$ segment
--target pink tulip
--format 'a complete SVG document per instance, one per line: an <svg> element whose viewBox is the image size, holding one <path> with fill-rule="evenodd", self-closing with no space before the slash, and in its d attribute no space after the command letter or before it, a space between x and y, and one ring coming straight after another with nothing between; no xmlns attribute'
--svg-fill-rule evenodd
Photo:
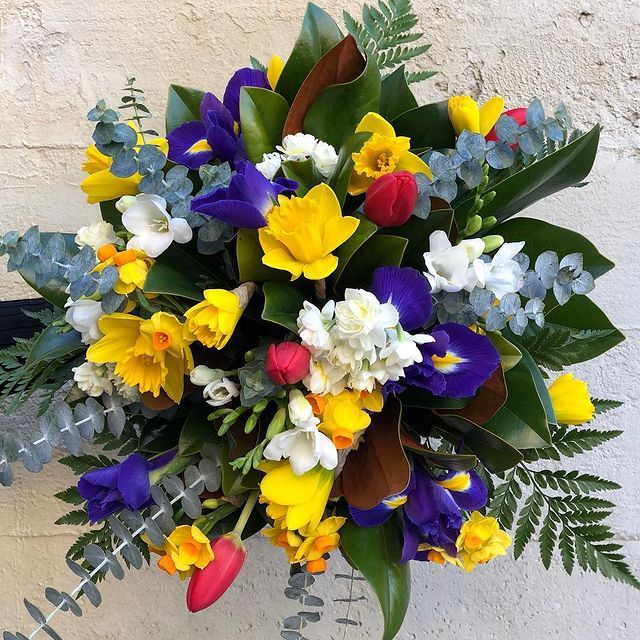
<svg viewBox="0 0 640 640"><path fill-rule="evenodd" d="M227 590L234 581L243 566L246 554L246 549L239 535L232 532L218 538L211 544L215 559L203 569L195 569L188 586L186 599L188 610L194 613L204 610L216 602Z"/></svg>
<svg viewBox="0 0 640 640"><path fill-rule="evenodd" d="M507 111L503 114L512 118L516 121L519 126L526 124L526 108L516 108ZM488 141L498 141L494 126L485 138ZM512 148L517 148L518 143L511 145Z"/></svg>
<svg viewBox="0 0 640 640"><path fill-rule="evenodd" d="M294 342L283 342L278 344L271 344L268 349L265 365L265 369L268 376L275 382L280 385L287 384L295 384L304 378L309 371L310 361L310 353L308 349L302 345Z"/></svg>

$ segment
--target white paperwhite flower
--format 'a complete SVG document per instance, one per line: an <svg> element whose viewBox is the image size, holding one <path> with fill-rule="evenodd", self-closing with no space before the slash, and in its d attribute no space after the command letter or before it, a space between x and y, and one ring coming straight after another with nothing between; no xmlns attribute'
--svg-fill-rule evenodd
<svg viewBox="0 0 640 640"><path fill-rule="evenodd" d="M106 244L123 245L124 241L116 235L114 228L110 223L103 221L99 221L83 227L78 230L74 239L78 247L82 248L85 246L89 246L96 251L101 247Z"/></svg>
<svg viewBox="0 0 640 640"><path fill-rule="evenodd" d="M208 384L203 391L203 395L209 405L216 407L225 405L240 394L239 389L237 385L228 378L224 377Z"/></svg>
<svg viewBox="0 0 640 640"><path fill-rule="evenodd" d="M310 157L316 146L318 141L312 134L297 133L288 135L282 140L282 145L275 148L283 154L285 160L298 161L304 160Z"/></svg>
<svg viewBox="0 0 640 640"><path fill-rule="evenodd" d="M435 340L432 336L425 334L418 334L412 335L405 332L401 332L401 336L391 341L385 348L381 350L380 354L384 361L386 372L389 380L397 381L404 376L404 369L416 363L422 362L423 358L422 354L418 347L419 344L426 344Z"/></svg>
<svg viewBox="0 0 640 640"><path fill-rule="evenodd" d="M344 368L335 365L324 357L318 360L312 359L310 363L310 370L308 375L304 378L303 383L307 389L313 393L323 395L329 394L336 395L345 389L346 383L346 374Z"/></svg>
<svg viewBox="0 0 640 640"><path fill-rule="evenodd" d="M476 279L475 287L485 288L493 292L498 300L510 293L516 293L523 287L524 283L522 270L519 264L512 258L521 251L525 243L521 242L503 244L489 263L479 259L474 260L473 269Z"/></svg>
<svg viewBox="0 0 640 640"><path fill-rule="evenodd" d="M318 140L315 147L311 153L311 157L316 167L320 174L327 178L332 175L338 160L338 154L333 146L323 141Z"/></svg>
<svg viewBox="0 0 640 640"><path fill-rule="evenodd" d="M107 370L107 374L111 382L112 382L117 395L124 399L128 403L139 402L141 398L141 395L137 386L131 386L125 383L123 379L118 375L115 374L115 363L106 363Z"/></svg>
<svg viewBox="0 0 640 640"><path fill-rule="evenodd" d="M424 254L425 263L427 270L424 274L427 278L431 286L432 294L441 291L456 292L468 287L475 278L473 271L469 269L470 263L481 255L484 249L484 244L481 239L463 240L457 246L452 246L445 232L441 230L436 230L429 236L430 246L429 251Z"/></svg>
<svg viewBox="0 0 640 640"><path fill-rule="evenodd" d="M281 166L282 160L281 154L277 152L267 153L263 154L263 160L255 165L256 167L264 177L272 181L279 170Z"/></svg>
<svg viewBox="0 0 640 640"><path fill-rule="evenodd" d="M112 394L113 390L113 385L109 375L108 368L103 364L97 364L87 361L77 367L73 367L74 379L80 390L92 397L100 397L104 393Z"/></svg>
<svg viewBox="0 0 640 640"><path fill-rule="evenodd" d="M127 249L139 249L145 252L150 258L156 258L168 248L172 242L187 243L192 239L193 232L187 221L181 218L171 218L166 209L166 200L154 194L141 194L136 196L136 203L127 207L122 216L122 222L125 228L134 236L127 244Z"/></svg>
<svg viewBox="0 0 640 640"><path fill-rule="evenodd" d="M263 454L265 459L278 461L284 458L288 458L295 475L302 475L316 466L319 462L324 468L331 470L335 468L338 462L337 450L330 438L320 432L317 427L319 420L313 413L312 406L299 390L293 390L289 395L288 414L295 428L274 436L265 449Z"/></svg>
<svg viewBox="0 0 640 640"><path fill-rule="evenodd" d="M65 305L66 310L65 321L81 334L81 339L83 343L89 345L101 338L103 334L99 330L98 323L100 319L104 314L100 302L89 299L81 299L74 301L69 299Z"/></svg>
<svg viewBox="0 0 640 640"><path fill-rule="evenodd" d="M350 346L354 349L353 356L356 360L367 359L371 364L377 360L376 348L384 347L387 340L387 329L391 329L398 325L399 320L398 311L391 303L380 303L374 294L360 289L345 289L345 299L336 304L335 314L337 335L342 340L346 340Z"/></svg>
<svg viewBox="0 0 640 640"><path fill-rule="evenodd" d="M225 372L221 369L214 369L210 368L205 365L198 365L193 368L189 374L190 380L194 385L201 386L206 386L213 382L225 377Z"/></svg>
<svg viewBox="0 0 640 640"><path fill-rule="evenodd" d="M325 304L321 310L310 302L304 301L303 308L298 314L297 322L300 336L304 345L310 348L313 353L320 351L330 351L333 347L333 342L328 327L333 323L335 307L335 302L331 300Z"/></svg>

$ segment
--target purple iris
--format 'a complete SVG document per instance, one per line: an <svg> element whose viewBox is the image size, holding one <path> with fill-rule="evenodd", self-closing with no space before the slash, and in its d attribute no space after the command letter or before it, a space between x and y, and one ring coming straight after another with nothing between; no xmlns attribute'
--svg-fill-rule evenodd
<svg viewBox="0 0 640 640"><path fill-rule="evenodd" d="M418 346L423 355L423 361L405 369L405 379L392 386L385 385L385 393L401 393L408 386L423 388L435 395L449 397L472 397L484 382L489 379L500 363L500 357L492 343L486 336L476 333L467 327L456 323L446 323L436 327L430 332L435 341Z"/></svg>
<svg viewBox="0 0 640 640"><path fill-rule="evenodd" d="M176 128L168 135L169 149L169 159L177 164L181 164L195 170L215 159L234 165L245 158L242 137L236 124L239 120L239 107L240 89L245 86L269 88L265 73L248 68L237 70L230 80L225 91L223 103L213 93L205 93L200 105L200 120L187 122Z"/></svg>
<svg viewBox="0 0 640 640"><path fill-rule="evenodd" d="M370 290L382 304L389 302L398 310L400 323L403 329L410 331L423 327L429 319L432 309L431 289L428 280L418 271L412 268L392 266L378 267L374 272Z"/></svg>
<svg viewBox="0 0 640 640"><path fill-rule="evenodd" d="M271 182L258 171L254 165L247 161L238 162L236 172L232 178L228 187L222 187L211 192L194 198L191 202L191 209L211 217L219 219L232 226L243 228L259 228L265 226L266 222L265 216L274 206L277 202L278 195L285 193L293 193L298 187L297 182L284 178L277 178L275 182Z"/></svg>
<svg viewBox="0 0 640 640"><path fill-rule="evenodd" d="M372 509L363 510L350 507L351 516L358 526L376 526L385 522L392 516L396 508L403 507L404 537L402 563L414 559L426 559L426 555L418 548L424 543L444 549L451 557L456 555L455 543L463 521L461 510L470 511L480 509L486 504L488 495L486 487L475 471L463 472L451 471L442 476L434 477L418 464L413 472L410 484L406 491L402 494L388 498Z"/></svg>
<svg viewBox="0 0 640 640"><path fill-rule="evenodd" d="M89 519L93 524L125 509L138 510L149 505L151 501L149 473L165 465L175 456L175 452L170 452L151 461L147 460L141 455L136 453L132 454L123 462L113 466L98 469L87 472L79 479L78 490L81 496L88 502L87 508Z"/></svg>

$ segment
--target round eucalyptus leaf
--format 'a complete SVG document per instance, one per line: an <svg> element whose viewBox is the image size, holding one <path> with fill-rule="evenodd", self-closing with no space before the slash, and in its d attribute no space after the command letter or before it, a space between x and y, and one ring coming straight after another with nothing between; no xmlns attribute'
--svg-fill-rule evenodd
<svg viewBox="0 0 640 640"><path fill-rule="evenodd" d="M58 447L61 441L61 437L57 422L53 414L49 410L39 418L39 429L42 436L53 447Z"/></svg>
<svg viewBox="0 0 640 640"><path fill-rule="evenodd" d="M290 630L284 630L280 632L281 637L285 640L302 640L302 636L298 631Z"/></svg>
<svg viewBox="0 0 640 640"><path fill-rule="evenodd" d="M43 464L47 464L52 460L53 456L53 448L51 444L45 440L37 443L36 445L34 442L34 447L39 460Z"/></svg>
<svg viewBox="0 0 640 640"><path fill-rule="evenodd" d="M25 441L23 445L21 456L22 462L26 470L32 473L39 473L43 468L42 462L40 460L35 446L31 442Z"/></svg>
<svg viewBox="0 0 640 640"><path fill-rule="evenodd" d="M306 625L306 621L301 618L302 617L295 615L297 616L289 616L283 621L283 625L285 629L292 630L299 630L303 629Z"/></svg>
<svg viewBox="0 0 640 640"><path fill-rule="evenodd" d="M185 470L184 475L185 485L191 489L199 494L204 490L204 479L197 466L191 465Z"/></svg>
<svg viewBox="0 0 640 640"><path fill-rule="evenodd" d="M211 492L218 491L221 485L222 473L220 461L212 458L208 457L202 459L199 464L199 471L203 478L206 489Z"/></svg>
<svg viewBox="0 0 640 640"><path fill-rule="evenodd" d="M46 624L42 626L42 630L51 638L54 640L62 640L62 637L50 626Z"/></svg>
<svg viewBox="0 0 640 640"><path fill-rule="evenodd" d="M113 406L107 415L107 424L110 431L116 438L120 438L123 432L126 422L126 416L123 408L119 406Z"/></svg>
<svg viewBox="0 0 640 640"><path fill-rule="evenodd" d="M165 537L161 529L157 523L153 518L147 518L144 523L146 528L145 532L149 539L153 545L159 548L163 547L165 543Z"/></svg>
<svg viewBox="0 0 640 640"><path fill-rule="evenodd" d="M37 623L41 625L46 624L46 617L38 607L26 599L24 599L23 602L25 607L30 615Z"/></svg>
<svg viewBox="0 0 640 640"><path fill-rule="evenodd" d="M100 606L102 599L100 592L96 586L92 581L83 583L82 590L91 604L96 608Z"/></svg>
<svg viewBox="0 0 640 640"><path fill-rule="evenodd" d="M88 544L84 550L84 557L91 566L101 572L106 572L106 556L104 550L96 544Z"/></svg>
<svg viewBox="0 0 640 640"><path fill-rule="evenodd" d="M13 484L14 476L13 471L11 466L6 459L4 462L0 464L0 484L5 487L11 486ZM0 459L2 459L1 455Z"/></svg>
<svg viewBox="0 0 640 640"><path fill-rule="evenodd" d="M47 600L57 608L58 608L62 611L67 611L69 608L68 604L65 601L61 593L52 587L47 587L45 590L45 596Z"/></svg>
<svg viewBox="0 0 640 640"><path fill-rule="evenodd" d="M182 494L185 488L184 484L181 479L174 475L169 475L162 479L162 484L169 494L174 498Z"/></svg>
<svg viewBox="0 0 640 640"><path fill-rule="evenodd" d="M133 544L129 544L122 548L121 554L126 561L133 567L138 570L143 567L143 558L141 553L137 547Z"/></svg>
<svg viewBox="0 0 640 640"><path fill-rule="evenodd" d="M98 122L93 133L92 138L96 144L106 144L110 143L113 139L115 128L114 123L104 122Z"/></svg>
<svg viewBox="0 0 640 640"><path fill-rule="evenodd" d="M77 617L82 617L83 613L81 608L75 599L69 594L65 592L61 592L61 595L72 614Z"/></svg>
<svg viewBox="0 0 640 640"><path fill-rule="evenodd" d="M114 131L112 139L123 144L125 148L131 150L136 146L138 137L137 133L130 125L123 123L119 123L114 126Z"/></svg>
<svg viewBox="0 0 640 640"><path fill-rule="evenodd" d="M320 597L313 595L308 595L301 598L300 602L305 606L321 607L324 606L324 601Z"/></svg>
<svg viewBox="0 0 640 640"><path fill-rule="evenodd" d="M82 579L87 580L91 580L89 572L76 562L67 557L66 561L67 565L72 572L76 575Z"/></svg>
<svg viewBox="0 0 640 640"><path fill-rule="evenodd" d="M133 149L129 148L123 150L115 156L111 165L110 171L114 176L122 178L127 178L137 173L138 167L136 152ZM123 125L128 129L133 132L129 126Z"/></svg>
<svg viewBox="0 0 640 640"><path fill-rule="evenodd" d="M108 520L110 528L113 534L118 538L123 541L129 543L132 539L131 532L125 526L115 515L111 515Z"/></svg>
<svg viewBox="0 0 640 640"><path fill-rule="evenodd" d="M307 621L307 622L318 623L321 619L321 613L316 611L314 612L300 611L302 612L298 612L298 616Z"/></svg>
<svg viewBox="0 0 640 640"><path fill-rule="evenodd" d="M114 577L118 580L122 580L124 577L124 571L122 567L114 555L110 552L106 552L105 555L108 567Z"/></svg>
<svg viewBox="0 0 640 640"><path fill-rule="evenodd" d="M299 600L302 596L307 594L306 590L295 587L288 587L283 591L286 597L293 600Z"/></svg>
<svg viewBox="0 0 640 640"><path fill-rule="evenodd" d="M196 519L202 517L202 506L199 497L199 493L194 490L186 489L181 500L181 505L186 515L191 518Z"/></svg>
<svg viewBox="0 0 640 640"><path fill-rule="evenodd" d="M301 572L293 575L289 578L288 582L290 586L305 589L313 585L316 581L314 577L310 574L306 572Z"/></svg>
<svg viewBox="0 0 640 640"><path fill-rule="evenodd" d="M139 511L124 510L119 513L119 517L122 521L131 532L136 532L144 530L144 517Z"/></svg>

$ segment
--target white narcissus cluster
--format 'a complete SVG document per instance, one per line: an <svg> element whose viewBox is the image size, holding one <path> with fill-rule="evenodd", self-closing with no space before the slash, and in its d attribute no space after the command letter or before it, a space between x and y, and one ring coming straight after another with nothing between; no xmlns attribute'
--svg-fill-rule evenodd
<svg viewBox="0 0 640 640"><path fill-rule="evenodd" d="M321 175L326 178L331 176L337 163L338 156L333 146L316 138L310 134L298 133L285 136L282 144L276 147L278 151L262 155L264 159L255 166L268 180L273 180L280 169L282 163L288 161L303 161L311 158L316 168Z"/></svg>
<svg viewBox="0 0 640 640"><path fill-rule="evenodd" d="M79 389L88 395L94 397L99 397L106 393L111 395L113 391L113 384L107 366L103 364L97 364L87 361L77 367L73 367L74 379Z"/></svg>
<svg viewBox="0 0 640 640"><path fill-rule="evenodd" d="M403 377L405 368L422 361L422 355L417 345L434 341L431 336L424 334L411 335L401 327L397 310L391 303L381 303L374 294L361 289L346 289L344 300L336 304L331 300L321 310L306 301L297 319L301 341L312 353L309 375L302 381L312 393L336 395L346 388L370 392L389 381L396 381Z"/></svg>
<svg viewBox="0 0 640 640"><path fill-rule="evenodd" d="M523 249L524 242L504 243L492 258L482 255L485 249L483 239L464 239L456 245L452 245L446 233L440 229L430 235L429 251L424 254L426 269L424 273L430 284L432 293L447 292L471 291L476 288L483 288L492 291L498 300L509 293L517 293L524 285L523 273L519 264L512 259Z"/></svg>
<svg viewBox="0 0 640 640"><path fill-rule="evenodd" d="M81 339L83 343L89 345L100 339L103 335L99 329L98 323L100 319L104 314L100 302L89 299L81 299L74 301L70 298L65 305L66 311L65 320L70 326L81 334Z"/></svg>

